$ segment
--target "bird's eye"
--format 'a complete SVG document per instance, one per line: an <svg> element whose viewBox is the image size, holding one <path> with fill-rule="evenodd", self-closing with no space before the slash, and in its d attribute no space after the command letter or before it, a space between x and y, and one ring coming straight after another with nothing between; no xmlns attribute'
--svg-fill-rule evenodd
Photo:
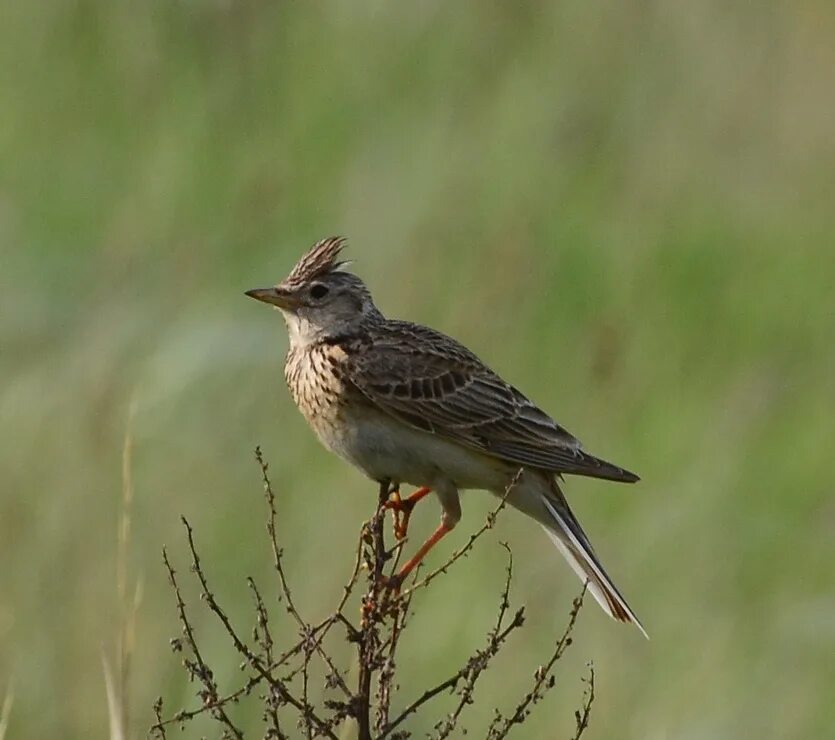
<svg viewBox="0 0 835 740"><path fill-rule="evenodd" d="M322 284L316 284L311 287L310 292L311 297L318 300L323 298L329 293L329 289L326 285Z"/></svg>

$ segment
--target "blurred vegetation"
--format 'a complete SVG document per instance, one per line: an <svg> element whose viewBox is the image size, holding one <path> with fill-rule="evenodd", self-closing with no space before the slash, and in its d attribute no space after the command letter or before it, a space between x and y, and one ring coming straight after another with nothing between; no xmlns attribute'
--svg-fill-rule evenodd
<svg viewBox="0 0 835 740"><path fill-rule="evenodd" d="M835 729L835 466L835 7L828 2L704 3L312 3L98 0L46 4L10 0L0 11L0 698L14 685L8 737L102 737L109 726L100 649L113 655L120 622L117 557L122 449L133 402L133 487L128 574L142 584L129 691L133 732L146 732L155 696L191 698L168 644L178 627L159 552L164 542L183 566L179 513L193 522L218 592L236 619L250 618L246 574L270 580L254 446L263 445L280 495L281 531L299 609L314 620L349 573L356 531L373 507L376 487L319 448L284 391L280 367L286 342L279 318L243 296L243 290L279 280L312 241L335 232L349 235L355 265L387 313L434 325L463 340L600 454L641 473L636 488L572 479L566 490L610 570L647 626L652 641L585 609L561 676L578 676L549 697L551 711L532 717L531 737L569 736L585 660L595 660L598 696L588 738L824 738ZM514 599L528 606L528 627L481 696L512 697L530 680L522 671L551 645L578 583L537 527L509 514L498 525L517 557ZM408 657L416 680L458 663L489 626L502 578L502 550L496 545L469 559L423 604L412 627L427 637ZM472 492L449 549L464 541L493 501ZM434 527L438 510L428 503L413 518L414 538ZM207 614L200 626L221 645ZM255 733L260 718L241 719Z"/></svg>

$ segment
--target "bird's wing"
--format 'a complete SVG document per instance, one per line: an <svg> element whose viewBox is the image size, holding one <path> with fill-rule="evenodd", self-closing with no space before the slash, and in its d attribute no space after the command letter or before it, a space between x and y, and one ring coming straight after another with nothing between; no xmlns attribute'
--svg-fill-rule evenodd
<svg viewBox="0 0 835 740"><path fill-rule="evenodd" d="M377 408L414 427L450 439L491 456L519 465L538 468L558 473L570 473L630 482L638 479L632 473L585 453L579 441L519 392L487 367L472 353L454 340L436 331L409 323L391 321L375 330L360 352L352 353L346 367L349 379Z"/></svg>

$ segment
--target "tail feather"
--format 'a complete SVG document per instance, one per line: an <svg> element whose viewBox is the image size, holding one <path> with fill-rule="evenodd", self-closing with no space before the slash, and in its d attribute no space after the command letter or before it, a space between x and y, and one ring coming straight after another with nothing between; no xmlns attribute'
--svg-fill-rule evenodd
<svg viewBox="0 0 835 740"><path fill-rule="evenodd" d="M543 501L553 520L553 526L542 525L549 537L581 579L588 583L588 589L606 613L616 620L627 623L632 623L648 638L646 631L637 617L606 573L596 556L587 537L571 511L561 492L554 483L556 496L552 499L544 496Z"/></svg>
<svg viewBox="0 0 835 740"><path fill-rule="evenodd" d="M579 449L575 454L575 458L562 464L559 469L561 473L577 475L625 483L635 483L641 479L638 475L630 471Z"/></svg>

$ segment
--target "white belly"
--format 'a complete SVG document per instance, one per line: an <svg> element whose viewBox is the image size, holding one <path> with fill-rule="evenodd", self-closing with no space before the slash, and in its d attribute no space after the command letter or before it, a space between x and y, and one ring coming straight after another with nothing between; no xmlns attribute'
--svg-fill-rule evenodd
<svg viewBox="0 0 835 740"><path fill-rule="evenodd" d="M458 489L503 490L513 473L512 466L474 451L438 436L408 427L385 415L372 412L355 418L348 431L338 435L320 434L320 438L326 446L361 469L372 479L436 488L440 482L451 483Z"/></svg>

